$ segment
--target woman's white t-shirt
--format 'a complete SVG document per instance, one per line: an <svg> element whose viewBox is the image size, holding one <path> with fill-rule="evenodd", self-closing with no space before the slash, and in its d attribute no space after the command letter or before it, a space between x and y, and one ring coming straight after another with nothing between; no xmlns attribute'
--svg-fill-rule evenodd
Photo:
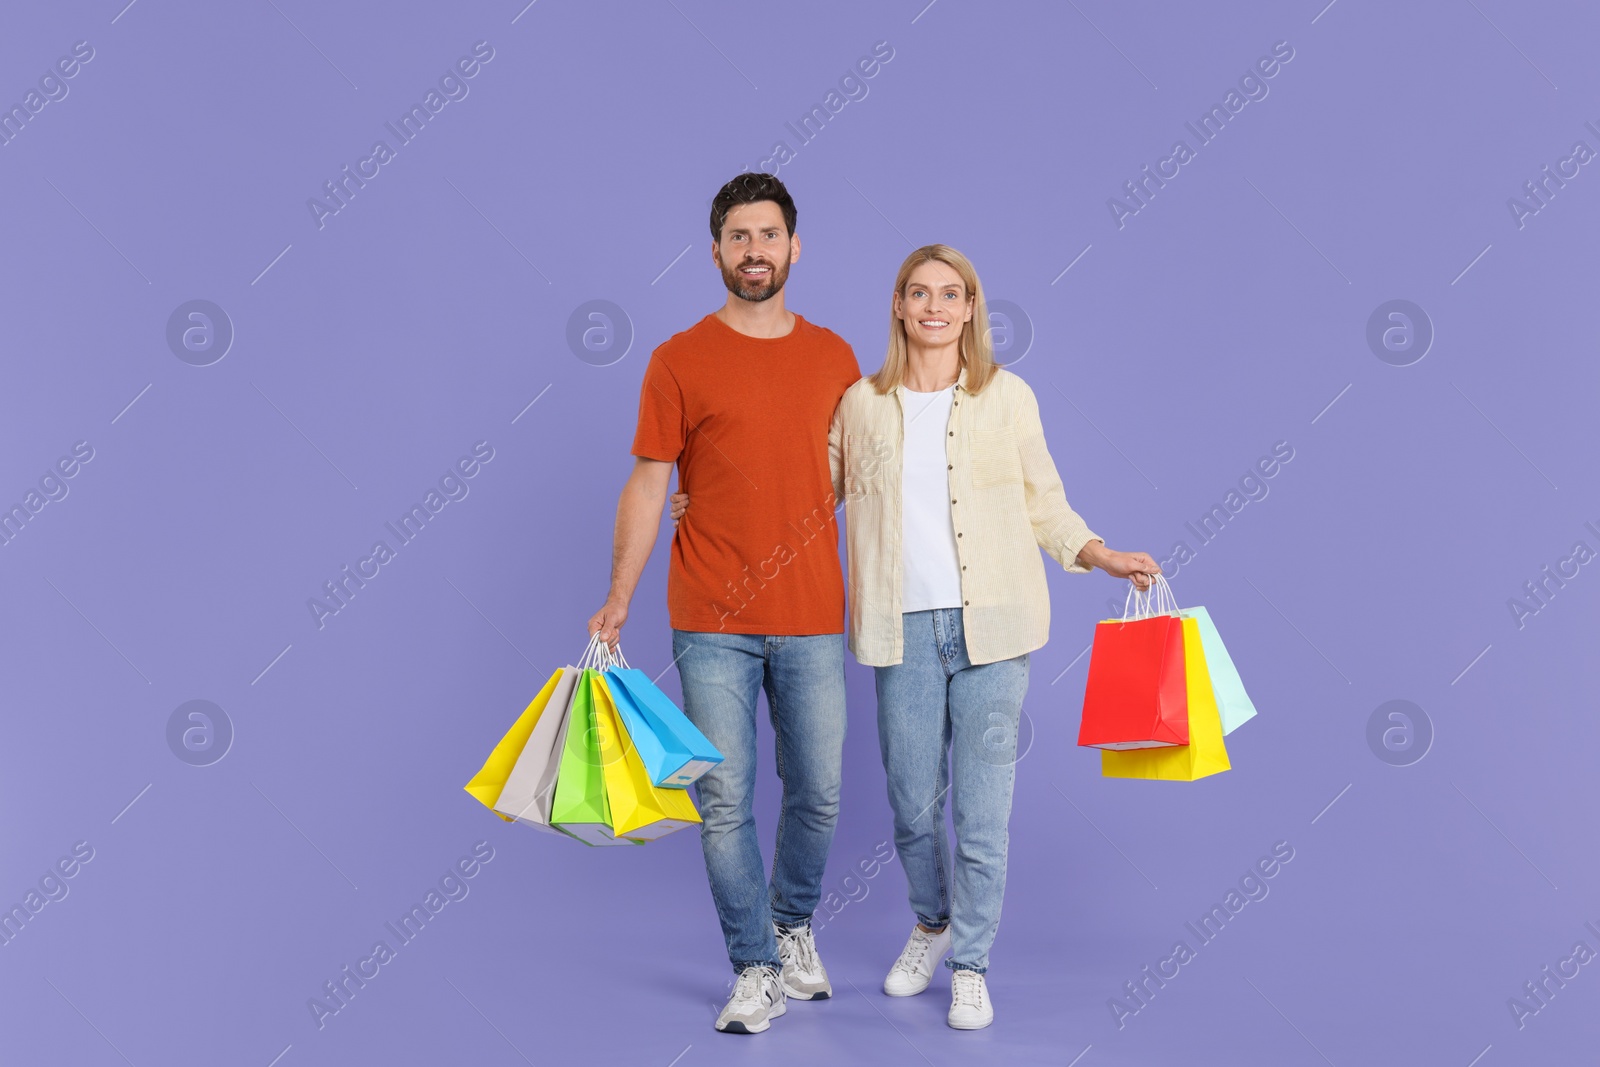
<svg viewBox="0 0 1600 1067"><path fill-rule="evenodd" d="M962 606L960 568L950 503L946 445L946 435L954 394L953 386L931 394L902 390L904 418L902 486L902 522L903 578L902 613Z"/></svg>

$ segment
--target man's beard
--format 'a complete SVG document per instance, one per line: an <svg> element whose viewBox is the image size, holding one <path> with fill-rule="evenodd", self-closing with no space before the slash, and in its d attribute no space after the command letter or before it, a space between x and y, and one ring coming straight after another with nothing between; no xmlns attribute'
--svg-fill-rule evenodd
<svg viewBox="0 0 1600 1067"><path fill-rule="evenodd" d="M743 300L753 303L766 301L781 291L786 282L790 266L786 263L781 264L763 263L771 269L765 277L765 283L758 286L753 286L751 280L739 272L739 268L729 268L725 263L721 271L724 283L729 292ZM758 265L754 263L744 263L739 266Z"/></svg>

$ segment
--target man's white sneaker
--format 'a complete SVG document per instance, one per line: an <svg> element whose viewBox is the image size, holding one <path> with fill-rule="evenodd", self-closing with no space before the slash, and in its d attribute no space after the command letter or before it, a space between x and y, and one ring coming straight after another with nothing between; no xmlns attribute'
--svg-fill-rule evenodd
<svg viewBox="0 0 1600 1067"><path fill-rule="evenodd" d="M786 931L774 924L779 956L782 963L781 982L787 996L799 1000L818 1000L831 998L831 984L817 952L813 933L809 924Z"/></svg>
<svg viewBox="0 0 1600 1067"><path fill-rule="evenodd" d="M907 943L883 983L883 990L887 995L900 997L918 994L928 988L935 970L949 950L951 937L948 926L936 934L926 933L919 924L914 929Z"/></svg>
<svg viewBox="0 0 1600 1067"><path fill-rule="evenodd" d="M715 1028L721 1032L753 1034L767 1030L771 1020L784 1014L786 1010L785 995L777 973L768 966L750 966L741 971L729 1001L717 1018Z"/></svg>
<svg viewBox="0 0 1600 1067"><path fill-rule="evenodd" d="M971 970L957 969L952 972L952 999L947 1021L951 1028L970 1030L981 1029L990 1025L994 1017L993 1008L988 996L984 974Z"/></svg>

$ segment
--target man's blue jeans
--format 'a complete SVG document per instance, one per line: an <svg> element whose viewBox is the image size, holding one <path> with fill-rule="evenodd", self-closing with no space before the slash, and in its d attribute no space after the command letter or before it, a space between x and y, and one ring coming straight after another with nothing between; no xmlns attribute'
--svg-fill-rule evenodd
<svg viewBox="0 0 1600 1067"><path fill-rule="evenodd" d="M780 968L773 923L792 928L808 924L821 896L821 881L838 814L843 746L846 725L842 635L769 636L673 630L673 649L682 684L685 713L725 757L723 762L695 783L703 824L701 838L710 886L735 972L755 964ZM758 693L765 689L776 736L776 768L783 785L770 885L765 877L752 807L757 768L756 715Z"/></svg>
<svg viewBox="0 0 1600 1067"><path fill-rule="evenodd" d="M975 666L967 656L960 607L903 613L903 663L875 669L880 744L894 821L896 847L908 882L910 903L920 923L930 929L951 928L951 968L985 972L999 922L1006 879L1009 813L1011 809L1021 707L1028 685L1028 655ZM953 869L943 816L945 792L950 792L957 846Z"/></svg>

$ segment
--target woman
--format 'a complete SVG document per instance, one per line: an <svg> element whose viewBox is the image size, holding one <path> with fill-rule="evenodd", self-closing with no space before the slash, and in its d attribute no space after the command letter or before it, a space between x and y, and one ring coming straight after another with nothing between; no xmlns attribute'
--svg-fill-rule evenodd
<svg viewBox="0 0 1600 1067"><path fill-rule="evenodd" d="M1146 588L1159 567L1149 554L1111 551L1070 507L1044 440L1037 401L1025 381L995 364L981 285L971 263L952 247L933 244L913 251L899 268L893 293L888 349L883 367L847 390L832 420L830 450L836 495L845 499L850 591L849 647L859 661L875 668L880 743L900 856L917 924L882 985L891 997L924 992L941 959L952 969L950 1027L979 1030L994 1017L985 977L1001 911L1019 719L1028 684L1029 654L1048 641L1049 600L1040 547L1072 574L1099 568ZM951 793L956 846L953 867L942 814L945 794Z"/></svg>

